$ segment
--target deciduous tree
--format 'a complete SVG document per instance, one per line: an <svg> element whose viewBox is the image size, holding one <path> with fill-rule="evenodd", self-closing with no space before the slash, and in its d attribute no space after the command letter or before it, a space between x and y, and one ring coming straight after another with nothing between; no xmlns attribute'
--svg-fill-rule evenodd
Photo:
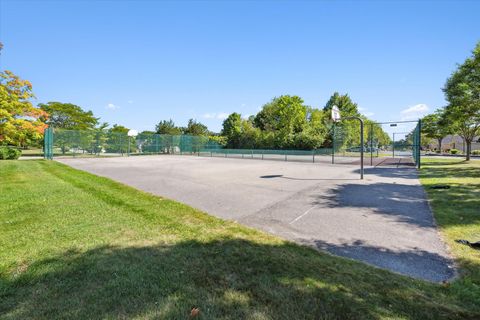
<svg viewBox="0 0 480 320"><path fill-rule="evenodd" d="M156 133L159 134L174 135L178 135L182 134L182 132L181 128L175 126L175 123L171 119L169 120L163 120L159 122L156 126Z"/></svg>
<svg viewBox="0 0 480 320"><path fill-rule="evenodd" d="M191 118L188 122L187 126L184 131L184 134L191 135L200 135L205 136L209 135L209 132L207 126Z"/></svg>
<svg viewBox="0 0 480 320"><path fill-rule="evenodd" d="M8 70L0 73L0 144L7 144L25 147L42 139L44 130L46 127L44 120L48 119L48 115L40 109L33 106L31 100L34 96L31 83L27 80L22 79Z"/></svg>
<svg viewBox="0 0 480 320"><path fill-rule="evenodd" d="M242 132L242 119L240 113L231 113L223 122L222 135L226 137L227 141L227 148L239 148Z"/></svg>
<svg viewBox="0 0 480 320"><path fill-rule="evenodd" d="M472 56L466 59L464 63L458 66L458 69L454 71L446 83L443 89L446 99L449 103L445 110L445 117L451 125L453 130L459 134L464 140L467 147L466 160L470 160L471 146L472 141L480 134L480 41L473 51Z"/></svg>
<svg viewBox="0 0 480 320"><path fill-rule="evenodd" d="M95 128L98 123L99 119L94 116L92 111L84 111L81 107L71 103L53 102L47 102L49 103L37 105L48 114L48 119L45 119L47 124L55 128L71 130L90 130Z"/></svg>
<svg viewBox="0 0 480 320"><path fill-rule="evenodd" d="M439 109L431 114L427 115L422 118L422 133L428 138L437 140L438 145L438 149L441 154L442 151L442 141L447 135L452 133L452 128L448 124L444 116L445 112L444 109Z"/></svg>
<svg viewBox="0 0 480 320"><path fill-rule="evenodd" d="M356 146L360 146L360 128L358 121L352 120L343 120L335 125L337 134L336 133L336 137L335 146L337 147ZM342 118L353 116L361 116L358 110L357 104L352 101L348 94L344 94L342 95L337 92L335 92L330 98L322 110L330 115L331 110L334 105L338 107ZM341 136L337 133L341 131ZM339 139L339 135L343 138ZM332 140L328 141L331 143Z"/></svg>

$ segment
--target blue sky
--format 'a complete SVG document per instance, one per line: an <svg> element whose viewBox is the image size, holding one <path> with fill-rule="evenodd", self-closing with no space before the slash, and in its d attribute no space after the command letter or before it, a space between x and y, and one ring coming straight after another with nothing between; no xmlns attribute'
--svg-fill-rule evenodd
<svg viewBox="0 0 480 320"><path fill-rule="evenodd" d="M398 1L279 2L269 1L230 2L95 1L18 1L0 0L0 40L5 44L0 59L1 69L7 69L32 82L38 102L58 101L74 103L91 110L104 121L121 124L139 130L153 129L158 121L171 118L179 125L185 125L189 118L194 118L208 125L209 129L219 132L223 117L234 111L247 115L256 113L262 105L275 96L285 94L300 95L310 106L323 107L332 92L348 93L366 115L377 121L414 119L445 104L441 88L456 64L462 62L480 39L480 1Z"/></svg>

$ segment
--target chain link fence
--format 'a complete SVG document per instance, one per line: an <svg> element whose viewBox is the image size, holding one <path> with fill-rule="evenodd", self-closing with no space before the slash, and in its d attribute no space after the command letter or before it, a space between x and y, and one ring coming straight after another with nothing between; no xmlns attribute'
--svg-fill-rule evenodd
<svg viewBox="0 0 480 320"><path fill-rule="evenodd" d="M361 146L352 144L351 133L341 125L332 126L331 134L325 140L324 147L308 150L260 149L231 149L225 148L211 137L207 136L179 135L168 135L149 133L141 133L134 137L129 136L122 132L113 132L109 130L89 130L83 131L49 128L45 131L44 146L44 158L49 159L56 157L108 157L146 155L185 155L248 159L317 162L344 164L352 164L359 163ZM373 127L366 126L365 133L364 157L371 159L384 156L381 151L389 143L382 140L376 133ZM416 163L419 156L418 147L413 154Z"/></svg>

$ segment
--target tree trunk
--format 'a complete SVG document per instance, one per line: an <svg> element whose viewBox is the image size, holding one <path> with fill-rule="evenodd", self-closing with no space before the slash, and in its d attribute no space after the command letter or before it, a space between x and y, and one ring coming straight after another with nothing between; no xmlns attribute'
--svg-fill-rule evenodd
<svg viewBox="0 0 480 320"><path fill-rule="evenodd" d="M438 149L440 154L442 154L442 144L443 138L439 138L437 139L438 141Z"/></svg>
<svg viewBox="0 0 480 320"><path fill-rule="evenodd" d="M469 161L470 160L471 148L471 142L473 141L469 140L465 140L466 146L467 144L466 157L466 161Z"/></svg>

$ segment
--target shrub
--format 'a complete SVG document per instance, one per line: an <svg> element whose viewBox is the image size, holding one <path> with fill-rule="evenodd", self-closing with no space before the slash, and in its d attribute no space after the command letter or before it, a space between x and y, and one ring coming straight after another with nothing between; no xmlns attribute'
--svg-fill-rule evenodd
<svg viewBox="0 0 480 320"><path fill-rule="evenodd" d="M19 158L21 154L21 151L17 149L5 147L0 147L0 160L15 160Z"/></svg>
<svg viewBox="0 0 480 320"><path fill-rule="evenodd" d="M470 153L473 155L480 155L480 150L474 150Z"/></svg>
<svg viewBox="0 0 480 320"><path fill-rule="evenodd" d="M7 159L8 155L8 148L4 147L0 147L0 160L2 160Z"/></svg>
<svg viewBox="0 0 480 320"><path fill-rule="evenodd" d="M451 149L450 152L452 154L459 154L460 152L460 150L456 149Z"/></svg>

